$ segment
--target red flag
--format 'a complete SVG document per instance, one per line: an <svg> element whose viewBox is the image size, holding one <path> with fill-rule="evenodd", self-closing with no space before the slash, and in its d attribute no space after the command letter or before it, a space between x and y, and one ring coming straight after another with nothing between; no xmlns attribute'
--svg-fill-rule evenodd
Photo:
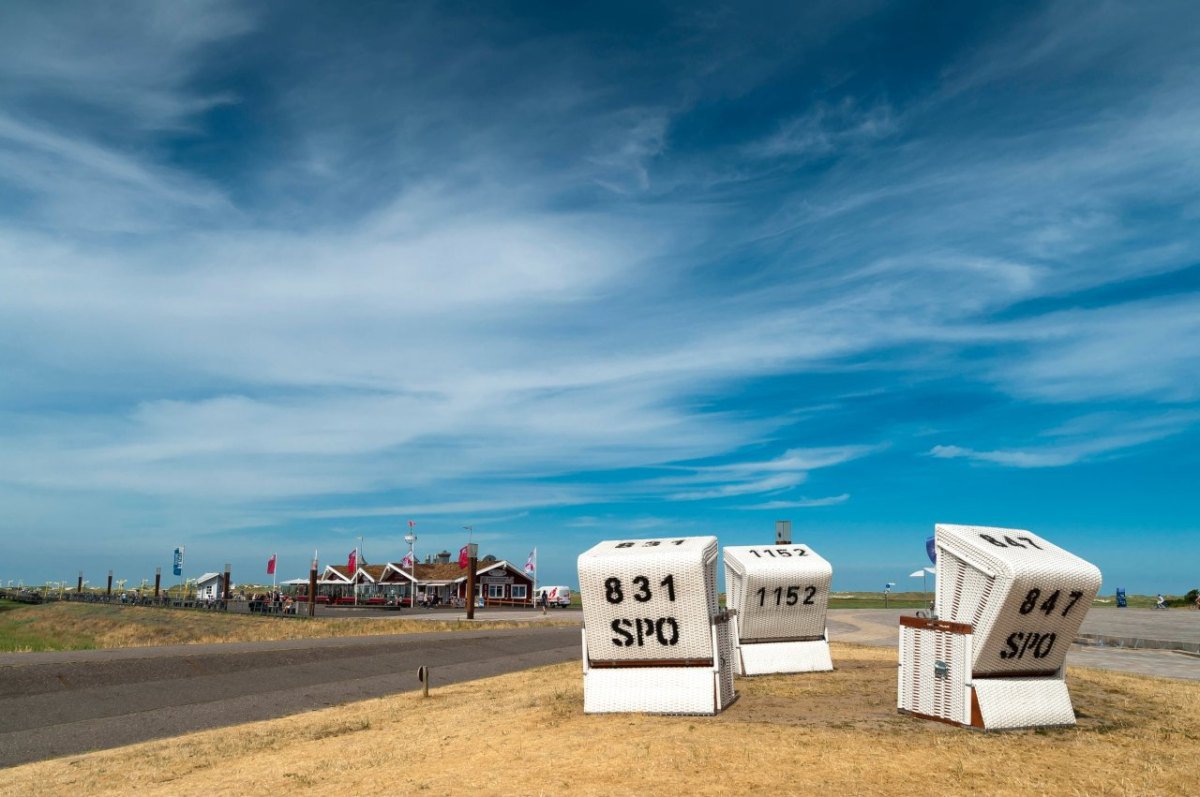
<svg viewBox="0 0 1200 797"><path fill-rule="evenodd" d="M268 561L266 571L268 575L274 575L276 568L276 555L273 554Z"/></svg>
<svg viewBox="0 0 1200 797"><path fill-rule="evenodd" d="M415 521L409 519L408 524L408 525L410 529L415 527Z"/></svg>
<svg viewBox="0 0 1200 797"><path fill-rule="evenodd" d="M347 569L352 576L357 572L357 549L353 549L350 553L348 557Z"/></svg>
<svg viewBox="0 0 1200 797"><path fill-rule="evenodd" d="M459 550L458 564L461 570L469 567L469 545L465 545Z"/></svg>

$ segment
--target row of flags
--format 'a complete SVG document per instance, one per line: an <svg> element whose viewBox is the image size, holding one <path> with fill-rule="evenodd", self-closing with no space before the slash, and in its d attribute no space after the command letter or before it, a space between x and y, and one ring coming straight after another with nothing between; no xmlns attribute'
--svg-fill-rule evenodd
<svg viewBox="0 0 1200 797"><path fill-rule="evenodd" d="M185 547L181 546L174 549L173 566L173 574L177 576L182 575ZM537 551L536 546L530 553L524 566L524 572L528 575L532 576L536 574ZM348 555L347 568L351 575L357 573L359 554L358 549L354 548ZM459 550L458 563L461 570L469 567L469 544L464 546ZM932 563L936 564L935 536L929 536L926 541L926 553ZM274 576L276 572L277 560L277 554L272 554L266 564L266 574ZM401 559L401 566L407 568L413 568L415 561L412 550ZM415 522L409 519L408 525L411 530L415 526ZM314 569L317 563L314 557Z"/></svg>
<svg viewBox="0 0 1200 797"><path fill-rule="evenodd" d="M185 548L181 546L174 549L173 566L173 573L177 576L182 575ZM348 553L347 568L351 575L357 573L359 562L359 552L357 547ZM524 572L532 577L536 572L537 549L533 548L524 566ZM459 550L458 563L461 570L469 567L469 552L470 544L464 546ZM277 562L277 554L272 554L266 563L266 574L274 576L276 572ZM400 565L405 568L413 568L415 561L412 550L402 558ZM409 520L408 524L410 528L415 526L414 521ZM317 561L314 556L314 569Z"/></svg>

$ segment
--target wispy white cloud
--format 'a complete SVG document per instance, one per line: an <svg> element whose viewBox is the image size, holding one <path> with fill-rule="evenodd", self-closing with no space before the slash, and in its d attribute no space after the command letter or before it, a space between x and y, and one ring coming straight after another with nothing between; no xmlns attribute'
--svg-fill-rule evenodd
<svg viewBox="0 0 1200 797"><path fill-rule="evenodd" d="M780 456L769 460L746 462L738 461L716 466L694 468L698 478L707 478L712 475L732 475L748 473L791 471L805 471L830 467L863 457L880 450L882 446L859 445L800 448L790 449Z"/></svg>
<svg viewBox="0 0 1200 797"><path fill-rule="evenodd" d="M766 493L775 492L795 486L806 481L807 475L802 472L776 474L748 481L724 484L706 489L680 492L667 495L668 500L683 501L705 500L757 493Z"/></svg>
<svg viewBox="0 0 1200 797"><path fill-rule="evenodd" d="M179 227L205 216L214 220L236 216L225 194L206 181L129 155L79 136L73 137L21 121L0 112L0 166L12 191L31 197L29 217L40 225L97 233L146 233Z"/></svg>
<svg viewBox="0 0 1200 797"><path fill-rule="evenodd" d="M10 107L37 98L68 99L78 105L77 112L98 115L116 128L139 130L187 129L194 115L228 98L224 95L196 90L191 85L211 45L234 39L251 31L256 23L246 6L224 0L181 0L166 5L146 0L131 0L102 9L85 4L50 9L39 3L12 4L5 9L4 25L0 29L0 72L12 78L0 84L0 94Z"/></svg>
<svg viewBox="0 0 1200 797"><path fill-rule="evenodd" d="M1175 298L1144 301L1087 310L1064 311L1004 327L1026 350L992 365L991 372L999 386L1018 395L1046 401L1084 401L1109 398L1142 398L1158 402L1190 402L1200 398L1200 381L1194 378L1200 371L1200 298L1193 294Z"/></svg>
<svg viewBox="0 0 1200 797"><path fill-rule="evenodd" d="M795 500L787 500L771 501L758 504L743 506L738 508L750 511L775 510L799 508L811 508L835 506L840 505L848 501L851 497L847 492L839 495L817 498L806 498Z"/></svg>
<svg viewBox="0 0 1200 797"><path fill-rule="evenodd" d="M1200 413L1187 411L1165 413L1139 418L1123 417L1119 414L1109 413L1081 417L1045 433L1052 441L1017 449L980 450L954 445L935 445L928 453L933 457L945 459L964 459L1017 468L1042 468L1063 467L1086 461L1129 454L1131 449L1178 434L1200 421Z"/></svg>
<svg viewBox="0 0 1200 797"><path fill-rule="evenodd" d="M647 190L650 186L649 162L661 153L665 144L666 131L669 120L669 112L635 109L621 115L629 121L614 126L613 131L616 140L601 142L602 151L588 159L601 168L596 178L600 184L620 194L628 193L632 190Z"/></svg>
<svg viewBox="0 0 1200 797"><path fill-rule="evenodd" d="M718 499L749 494L780 493L807 482L809 471L831 467L881 451L881 446L852 445L846 446L789 450L779 457L763 461L735 461L715 466L702 466L675 469L688 471L687 475L669 476L656 479L648 484L659 489L675 485L693 485L698 488L669 493L666 498L673 501L692 501Z"/></svg>
<svg viewBox="0 0 1200 797"><path fill-rule="evenodd" d="M860 108L851 97L834 104L818 103L803 115L783 121L772 134L745 147L745 155L757 158L783 158L805 160L823 157L862 145L873 144L897 131L897 124L890 107L884 104L877 104L868 108Z"/></svg>
<svg viewBox="0 0 1200 797"><path fill-rule="evenodd" d="M170 161L156 137L165 133L178 135L195 132L197 119L219 106L237 102L237 94L227 90L204 90L196 87L196 73L203 68L211 47L236 39L251 30L254 22L244 8L221 0L186 0L166 6L143 2L121 3L102 10L84 5L51 9L38 4L15 4L7 8L0 29L0 81L0 167L9 195L20 199L17 216L24 224L47 228L57 233L141 234L181 229L202 220L215 223L237 219L233 204L214 183Z"/></svg>

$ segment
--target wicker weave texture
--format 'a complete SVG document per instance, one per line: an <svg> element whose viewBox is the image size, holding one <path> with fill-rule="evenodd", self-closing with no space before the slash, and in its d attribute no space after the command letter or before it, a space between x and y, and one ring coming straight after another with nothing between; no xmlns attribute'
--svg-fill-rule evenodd
<svg viewBox="0 0 1200 797"><path fill-rule="evenodd" d="M780 546L740 546L724 548L727 604L737 611L740 642L820 639L824 637L832 568L829 562L803 544Z"/></svg>
<svg viewBox="0 0 1200 797"><path fill-rule="evenodd" d="M960 558L950 551L942 549L938 553L936 584L945 585L935 593L936 612L939 618L967 623L976 628L988 604L995 585L995 578Z"/></svg>
<svg viewBox="0 0 1200 797"><path fill-rule="evenodd" d="M585 674L584 691L584 712L590 714L597 713L634 712L639 713L712 715L733 700L731 696L719 706L716 700L724 691L713 669L700 667L670 667L663 668L592 669Z"/></svg>
<svg viewBox="0 0 1200 797"><path fill-rule="evenodd" d="M1045 726L1075 725L1075 717L1068 690L1064 681L1058 678L988 678L975 680L973 685L985 728L991 730L1010 729Z"/></svg>
<svg viewBox="0 0 1200 797"><path fill-rule="evenodd" d="M705 537L604 541L578 556L578 570L589 657L595 661L616 661L713 660L712 622L718 611L716 580L717 539Z"/></svg>
<svg viewBox="0 0 1200 797"><path fill-rule="evenodd" d="M831 671L833 667L828 641L820 640L785 642L767 642L741 645L736 652L739 675L750 676L774 674Z"/></svg>
<svg viewBox="0 0 1200 797"><path fill-rule="evenodd" d="M999 674L1054 671L1061 668L1068 650L1101 585L1100 571L1093 565L1025 529L936 525L937 563L937 609L939 618L972 624L975 635L973 669L974 674Z"/></svg>
<svg viewBox="0 0 1200 797"><path fill-rule="evenodd" d="M900 626L900 665L898 679L898 705L900 709L963 724L969 724L970 720L966 688L966 676L969 666L968 659L972 636L930 629ZM948 668L944 676L939 676L935 665L940 661L945 663Z"/></svg>

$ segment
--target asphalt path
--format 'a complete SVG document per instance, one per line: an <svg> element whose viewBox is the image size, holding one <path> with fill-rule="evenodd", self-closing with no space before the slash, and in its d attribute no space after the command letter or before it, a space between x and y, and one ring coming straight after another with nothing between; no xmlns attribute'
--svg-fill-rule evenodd
<svg viewBox="0 0 1200 797"><path fill-rule="evenodd" d="M431 667L433 687L507 673L580 658L580 636L578 627L533 628L302 640L89 651L0 655L0 767L125 745L204 729L273 718L421 688L415 672L420 665Z"/></svg>

